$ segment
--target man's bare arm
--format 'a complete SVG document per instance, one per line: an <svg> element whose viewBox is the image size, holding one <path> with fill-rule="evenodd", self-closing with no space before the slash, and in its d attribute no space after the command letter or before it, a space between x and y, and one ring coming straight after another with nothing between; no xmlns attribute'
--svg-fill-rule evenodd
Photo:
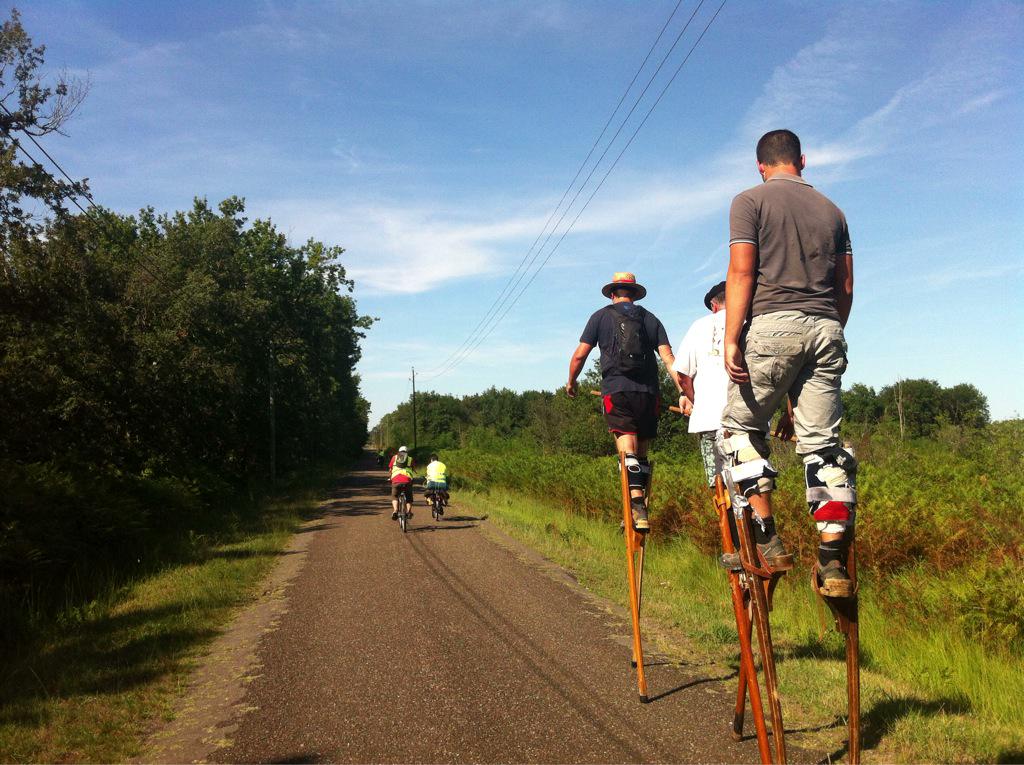
<svg viewBox="0 0 1024 765"><path fill-rule="evenodd" d="M726 282L726 325L724 341L724 360L727 372L732 380L737 383L744 383L750 380L739 344L739 338L751 304L756 283L757 247L750 243L740 242L730 245L730 260Z"/></svg>
<svg viewBox="0 0 1024 765"><path fill-rule="evenodd" d="M834 289L837 308L841 325L845 327L852 309L854 280L853 273L853 260L852 255L844 254L837 257L834 272Z"/></svg>
<svg viewBox="0 0 1024 765"><path fill-rule="evenodd" d="M681 392L684 395L693 403L694 398L694 392L693 377L678 372L680 378Z"/></svg>
<svg viewBox="0 0 1024 765"><path fill-rule="evenodd" d="M565 388L568 396L573 399L576 395L577 383L577 379L583 368L589 355L594 346L581 342L575 350L570 360L569 367L569 378Z"/></svg>
<svg viewBox="0 0 1024 765"><path fill-rule="evenodd" d="M683 414L689 416L692 412L694 401L694 392L693 377L681 373L677 373L681 389L680 404L680 408Z"/></svg>
<svg viewBox="0 0 1024 765"><path fill-rule="evenodd" d="M675 358L671 346L666 344L658 347L658 353L667 370L669 375L677 389L678 392L682 392L681 383L679 382L678 375L672 370L675 363Z"/></svg>

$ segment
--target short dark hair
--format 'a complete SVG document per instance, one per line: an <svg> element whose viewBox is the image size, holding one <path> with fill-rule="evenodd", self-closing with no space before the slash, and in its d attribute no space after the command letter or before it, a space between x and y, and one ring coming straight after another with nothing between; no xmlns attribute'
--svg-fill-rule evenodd
<svg viewBox="0 0 1024 765"><path fill-rule="evenodd" d="M626 285L627 286L618 286L610 291L611 296L623 297L632 297L636 295L638 291L635 287Z"/></svg>
<svg viewBox="0 0 1024 765"><path fill-rule="evenodd" d="M433 461L435 461L439 459L437 454L436 453L432 453L430 456L430 460Z"/></svg>
<svg viewBox="0 0 1024 765"><path fill-rule="evenodd" d="M763 135L758 142L756 150L757 162L769 166L784 164L799 165L802 154L800 141L797 135L788 129L772 130Z"/></svg>
<svg viewBox="0 0 1024 765"><path fill-rule="evenodd" d="M720 304L724 305L725 301L725 291L724 289L711 296L710 300L712 303L716 302Z"/></svg>

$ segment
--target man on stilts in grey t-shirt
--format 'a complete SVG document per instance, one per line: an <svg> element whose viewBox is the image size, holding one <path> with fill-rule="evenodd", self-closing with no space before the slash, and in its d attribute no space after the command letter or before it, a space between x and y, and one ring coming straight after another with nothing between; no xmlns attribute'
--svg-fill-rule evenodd
<svg viewBox="0 0 1024 765"><path fill-rule="evenodd" d="M753 509L755 542L769 565L784 560L787 552L775 529L770 497L776 473L770 463L767 439L771 416L787 396L793 405L797 450L804 460L808 504L821 536L819 559L822 592L831 597L849 597L853 587L844 566L848 529L854 523L856 460L840 441L841 377L847 366L847 347L843 331L852 307L853 277L852 250L845 216L833 203L800 177L806 162L797 136L789 130L775 130L764 135L757 144L757 167L764 183L737 195L730 210L730 261L726 283L725 367L731 381L722 423L721 453L732 465L749 464L739 487Z"/></svg>

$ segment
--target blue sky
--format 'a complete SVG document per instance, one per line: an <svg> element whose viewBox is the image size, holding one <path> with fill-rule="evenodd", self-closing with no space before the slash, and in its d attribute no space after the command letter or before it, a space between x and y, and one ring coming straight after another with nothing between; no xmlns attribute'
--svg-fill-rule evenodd
<svg viewBox="0 0 1024 765"><path fill-rule="evenodd" d="M674 343L703 311L702 294L726 272L729 204L734 194L759 182L752 155L757 138L766 130L786 126L801 135L808 160L807 177L848 215L855 252L855 305L847 332L851 362L843 383L887 384L900 377L930 377L947 386L967 380L984 391L997 418L1023 415L1024 186L1020 179L1024 125L1024 6L1017 3L729 1L614 171L528 290L477 351L441 377L430 375L467 338L529 250L676 2L248 2L172 3L38 2L21 7L29 34L48 45L47 68L89 75L92 91L64 137L50 137L45 144L72 174L89 177L97 202L123 212L187 208L193 197L245 196L252 217L269 217L298 244L310 237L348 248L344 259L362 311L381 318L365 341L360 371L375 420L409 393L409 368L415 364L420 388L462 394L492 386L553 389L564 382L569 355L589 314L603 303L599 290L615 270L633 270L650 291L645 305L663 320ZM705 2L648 94L536 264L544 259L721 1ZM685 0L651 60L657 63L700 0Z"/></svg>

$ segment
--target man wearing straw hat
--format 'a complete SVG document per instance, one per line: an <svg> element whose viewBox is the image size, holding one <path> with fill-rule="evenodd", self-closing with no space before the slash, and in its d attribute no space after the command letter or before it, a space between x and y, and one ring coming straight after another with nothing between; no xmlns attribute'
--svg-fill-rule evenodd
<svg viewBox="0 0 1024 765"><path fill-rule="evenodd" d="M656 356L660 356L667 369L672 370L674 356L664 326L658 318L635 303L646 296L647 292L632 273L619 272L601 289L604 296L611 299L611 304L600 309L591 316L580 338L580 343L571 358L566 393L574 399L577 392L577 380L593 347L599 346L602 377L601 393L605 420L619 451L624 453L628 479L634 528L641 533L650 529L644 494L651 468L647 455L651 440L657 435L658 414L660 409L659 378ZM679 385L672 373L671 378Z"/></svg>

